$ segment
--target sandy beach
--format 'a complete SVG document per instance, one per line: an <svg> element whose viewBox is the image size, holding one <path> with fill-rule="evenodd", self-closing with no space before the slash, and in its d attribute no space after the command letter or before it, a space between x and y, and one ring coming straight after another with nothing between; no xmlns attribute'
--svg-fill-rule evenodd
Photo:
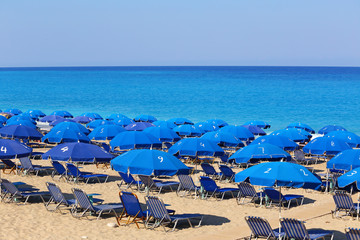
<svg viewBox="0 0 360 240"><path fill-rule="evenodd" d="M50 212L46 210L41 200L32 200L26 205L0 203L1 216L0 221L3 231L0 232L0 239L108 239L112 238L143 239L237 239L242 239L250 235L250 230L244 219L245 216L260 216L266 218L273 228L278 228L279 211L277 207L268 208L262 207L254 207L254 204L238 205L235 198L229 198L219 201L214 199L207 200L195 199L188 197L178 197L175 192L166 192L159 195L169 207L179 213L199 213L205 216L200 228L190 228L185 221L173 232L165 232L162 227L152 230L142 227L138 230L134 224L127 226L122 226L114 228L106 226L110 223L116 223L115 217L110 214L103 215L102 219L98 220L93 215L86 218L76 219L71 216L69 209L62 208L62 213L56 212ZM344 228L349 227L358 227L360 222L347 216L341 219L333 219L330 213L335 207L331 194L301 189L283 190L284 194L292 193L305 195L304 205L300 206L292 205L291 209L282 211L282 217L289 217L304 220L308 229L319 228L335 231L334 239L345 239ZM71 188L76 187L83 189L87 193L99 193L106 203L120 203L118 183L120 179L117 173L110 169L98 168L94 165L85 165L82 170L98 173L104 173L111 176L107 183L76 184L52 179L50 175L40 176L22 176L11 174L2 174L1 176L11 181L23 181L46 192L46 182L55 182L67 196L71 198ZM32 160L36 164L50 166L50 162L46 160ZM144 193L133 191L139 198L141 203L145 204ZM223 187L235 187L235 183L218 183ZM201 173L191 175L198 186L198 179ZM314 165L316 169L325 169L325 163ZM353 201L357 201L354 194ZM242 169L234 169L238 172ZM174 180L178 180L175 175Z"/></svg>

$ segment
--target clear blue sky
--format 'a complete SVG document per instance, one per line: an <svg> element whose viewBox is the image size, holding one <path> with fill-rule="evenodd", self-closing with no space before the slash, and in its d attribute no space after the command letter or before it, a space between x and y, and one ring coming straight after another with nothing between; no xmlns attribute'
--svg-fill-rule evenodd
<svg viewBox="0 0 360 240"><path fill-rule="evenodd" d="M178 1L166 0L63 0L59 1L43 0L2 0L0 6L0 67L43 66L131 66L144 65L148 66L165 65L259 65L344 66L360 66L360 0L341 1L337 0L185 0Z"/></svg>

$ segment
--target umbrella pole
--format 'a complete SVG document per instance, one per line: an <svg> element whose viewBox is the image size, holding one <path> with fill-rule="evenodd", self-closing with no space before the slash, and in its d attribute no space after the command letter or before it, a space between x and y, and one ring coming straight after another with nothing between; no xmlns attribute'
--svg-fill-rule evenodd
<svg viewBox="0 0 360 240"><path fill-rule="evenodd" d="M359 204L360 198L360 192L358 192L358 197L357 201L358 199L357 204L357 220L359 220L359 208L360 202Z"/></svg>
<svg viewBox="0 0 360 240"><path fill-rule="evenodd" d="M279 213L279 235L278 239L280 240L281 238L280 234L281 232L281 211L282 205L281 192L281 188L280 186L279 195L280 202Z"/></svg>

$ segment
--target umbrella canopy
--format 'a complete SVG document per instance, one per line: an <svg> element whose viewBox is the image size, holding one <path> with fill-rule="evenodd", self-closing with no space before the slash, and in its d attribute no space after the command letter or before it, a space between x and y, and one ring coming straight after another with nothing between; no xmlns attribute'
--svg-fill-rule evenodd
<svg viewBox="0 0 360 240"><path fill-rule="evenodd" d="M145 148L149 148L156 147L161 148L162 144L159 140L150 134L145 132L139 131L126 131L120 133L113 138L110 142L110 146L114 149L114 148L118 147L121 149L126 149Z"/></svg>
<svg viewBox="0 0 360 240"><path fill-rule="evenodd" d="M30 147L28 147L25 145L13 140L5 139L0 139L0 159L7 159L24 157L28 156L31 154L32 150Z"/></svg>
<svg viewBox="0 0 360 240"><path fill-rule="evenodd" d="M47 115L40 110L36 110L30 109L25 112L25 113L29 114L33 119L38 119L38 118L46 116Z"/></svg>
<svg viewBox="0 0 360 240"><path fill-rule="evenodd" d="M180 125L174 128L173 130L178 134L181 136L192 137L197 136L201 136L202 134L201 130L197 127L195 125L191 125L188 124L184 125Z"/></svg>
<svg viewBox="0 0 360 240"><path fill-rule="evenodd" d="M116 135L122 132L126 131L123 127L116 125L101 125L93 130L88 136L89 139L92 140L109 140L113 139Z"/></svg>
<svg viewBox="0 0 360 240"><path fill-rule="evenodd" d="M305 142L309 140L312 137L311 134L304 130L303 130L296 128L286 128L288 129L283 129L275 131L268 135L279 135L284 136L290 139L295 142Z"/></svg>
<svg viewBox="0 0 360 240"><path fill-rule="evenodd" d="M177 154L181 156L190 156L194 157L201 156L220 156L224 155L224 150L215 143L206 139L196 138L186 138L179 141L172 146L167 152L174 155Z"/></svg>
<svg viewBox="0 0 360 240"><path fill-rule="evenodd" d="M150 127L154 127L156 126L151 123L147 122L134 122L136 123L132 123L126 126L125 129L128 131L142 131L147 128Z"/></svg>
<svg viewBox="0 0 360 240"><path fill-rule="evenodd" d="M120 126L125 127L135 122L131 119L127 117L119 117L121 118L116 118L112 120L114 123Z"/></svg>
<svg viewBox="0 0 360 240"><path fill-rule="evenodd" d="M351 170L360 167L360 149L349 149L341 152L337 154L337 155L327 162L327 167L328 169L347 170Z"/></svg>
<svg viewBox="0 0 360 240"><path fill-rule="evenodd" d="M321 186L321 181L315 176L307 169L303 166L297 164L285 162L266 162L248 168L240 172L235 175L235 182L241 182L245 181L249 182L253 185L257 185L270 187L277 186L281 187L282 186L299 188L314 189L319 189Z"/></svg>
<svg viewBox="0 0 360 240"><path fill-rule="evenodd" d="M316 133L315 132L315 130L308 125L304 123L299 122L295 122L290 124L286 127L289 128L297 128L302 129L312 134Z"/></svg>
<svg viewBox="0 0 360 240"><path fill-rule="evenodd" d="M83 113L79 116L84 116L90 118L94 120L101 120L103 119L101 115L97 113L90 112L86 112L84 113Z"/></svg>
<svg viewBox="0 0 360 240"><path fill-rule="evenodd" d="M219 128L229 125L229 124L224 121L225 120L219 119L210 119L206 121L208 123Z"/></svg>
<svg viewBox="0 0 360 240"><path fill-rule="evenodd" d="M90 141L88 137L84 133L80 131L76 131L73 129L66 128L60 129L58 130L54 127L50 132L45 135L42 139L43 142L55 143L70 142L84 142L89 143Z"/></svg>
<svg viewBox="0 0 360 240"><path fill-rule="evenodd" d="M84 162L93 162L95 161L100 162L109 161L115 157L100 147L92 144L84 143L73 142L71 143L66 143L60 144L54 147L42 155L42 159L50 159L59 161L63 161Z"/></svg>
<svg viewBox="0 0 360 240"><path fill-rule="evenodd" d="M34 124L36 124L36 121L33 119L28 115L24 115L20 114L21 115L16 115L7 120L7 123L12 123L23 120L25 121L29 121Z"/></svg>
<svg viewBox="0 0 360 240"><path fill-rule="evenodd" d="M4 109L4 113L9 113L13 115L18 115L22 113L22 111L16 108L10 108L5 110Z"/></svg>
<svg viewBox="0 0 360 240"><path fill-rule="evenodd" d="M62 117L58 119L53 121L52 123L51 121L49 125L51 126L55 126L59 124L59 123L66 122L74 122L74 123L76 122L72 119L66 118L62 118Z"/></svg>
<svg viewBox="0 0 360 240"><path fill-rule="evenodd" d="M3 124L7 122L5 121L9 120L5 117L1 115L0 116L0 124Z"/></svg>
<svg viewBox="0 0 360 240"><path fill-rule="evenodd" d="M73 115L67 111L55 111L50 114L51 115L55 115L60 116L66 118L73 118Z"/></svg>
<svg viewBox="0 0 360 240"><path fill-rule="evenodd" d="M244 127L248 129L253 135L257 136L261 136L266 135L266 132L264 131L260 128L256 126L252 125L242 125L242 127Z"/></svg>
<svg viewBox="0 0 360 240"><path fill-rule="evenodd" d="M15 138L22 139L40 139L44 136L42 134L35 129L33 128L22 125L9 125L11 126L6 126L0 129L0 135L3 137Z"/></svg>
<svg viewBox="0 0 360 240"><path fill-rule="evenodd" d="M337 178L338 185L340 188L344 188L345 187L355 183L358 190L360 190L360 168L356 168L348 172Z"/></svg>
<svg viewBox="0 0 360 240"><path fill-rule="evenodd" d="M121 118L126 117L126 118L128 117L122 114L111 114L110 116L105 119L109 120L113 120L117 118Z"/></svg>
<svg viewBox="0 0 360 240"><path fill-rule="evenodd" d="M251 121L249 121L243 124L244 125L251 125L256 126L261 128L266 129L271 127L271 125L263 121L255 120Z"/></svg>
<svg viewBox="0 0 360 240"><path fill-rule="evenodd" d="M78 123L74 122L62 122L56 125L56 126L52 128L52 130L57 131L61 131L66 129L70 129L76 132L81 132L85 134L87 134L91 131L90 130L86 128L82 125Z"/></svg>
<svg viewBox="0 0 360 240"><path fill-rule="evenodd" d="M105 125L114 125L116 124L112 121L106 120L96 120L89 122L86 126L87 128L94 129L100 126Z"/></svg>
<svg viewBox="0 0 360 240"><path fill-rule="evenodd" d="M160 127L166 127L172 129L176 127L177 125L173 123L166 121L158 121L160 120L153 122L154 125Z"/></svg>
<svg viewBox="0 0 360 240"><path fill-rule="evenodd" d="M40 122L47 122L49 123L54 121L58 119L63 119L63 117L56 115L48 115L40 119Z"/></svg>
<svg viewBox="0 0 360 240"><path fill-rule="evenodd" d="M173 123L177 125L181 125L188 124L193 125L194 123L188 119L186 118L172 118L166 121Z"/></svg>
<svg viewBox="0 0 360 240"><path fill-rule="evenodd" d="M295 142L284 136L278 135L269 135L265 136L262 136L254 140L251 144L256 144L267 143L272 144L281 148L286 151L292 151L299 148L298 144L295 143Z"/></svg>
<svg viewBox="0 0 360 240"><path fill-rule="evenodd" d="M306 154L307 153L318 155L324 155L322 154L329 155L335 155L342 151L346 150L351 148L347 143L343 141L333 137L319 137L312 140L306 145L304 146L303 150Z"/></svg>
<svg viewBox="0 0 360 240"><path fill-rule="evenodd" d="M319 134L324 134L324 135L330 132L335 131L347 131L346 129L341 126L335 125L329 125L325 126L318 131Z"/></svg>
<svg viewBox="0 0 360 240"><path fill-rule="evenodd" d="M176 142L180 140L181 139L176 132L171 129L164 127L151 127L147 128L143 131L150 134L156 138L161 142Z"/></svg>
<svg viewBox="0 0 360 240"><path fill-rule="evenodd" d="M346 131L333 131L328 133L324 136L331 137L333 137L343 141L347 143L350 147L356 147L360 146L360 137L354 133Z"/></svg>
<svg viewBox="0 0 360 240"><path fill-rule="evenodd" d="M132 150L119 156L111 160L111 165L115 171L125 172L125 173L129 172L132 174L150 175L161 176L172 176L178 173L189 174L189 167L188 167L178 159L172 155L168 153L156 150Z"/></svg>
<svg viewBox="0 0 360 240"><path fill-rule="evenodd" d="M34 129L36 129L36 125L34 125L31 121L25 120L16 120L18 121L13 121L9 123L7 123L7 126L16 125L21 125L30 127Z"/></svg>
<svg viewBox="0 0 360 240"><path fill-rule="evenodd" d="M232 155L229 158L229 160L235 160L238 164L251 162L249 161L254 160L256 161L260 159L275 160L283 159L284 158L288 160L292 159L291 158L290 154L286 152L282 149L274 145L267 143L263 143L259 144L251 144L237 151Z"/></svg>
<svg viewBox="0 0 360 240"><path fill-rule="evenodd" d="M203 133L211 132L215 131L219 129L219 127L210 123L206 122L200 122L193 125L198 128Z"/></svg>
<svg viewBox="0 0 360 240"><path fill-rule="evenodd" d="M86 124L94 120L94 119L87 116L78 116L72 119L74 122L75 122L83 124Z"/></svg>
<svg viewBox="0 0 360 240"><path fill-rule="evenodd" d="M157 120L154 116L150 115L143 114L141 115L140 115L134 118L133 120L136 122L149 122L151 123L157 121Z"/></svg>
<svg viewBox="0 0 360 240"><path fill-rule="evenodd" d="M230 133L239 139L245 141L252 140L255 138L253 134L246 128L241 126L228 125L228 126L223 127L218 131L222 131Z"/></svg>
<svg viewBox="0 0 360 240"><path fill-rule="evenodd" d="M216 131L214 132L209 132L204 134L201 138L202 139L206 139L214 142L220 146L231 147L243 147L244 145L244 143L240 140L230 133L226 132Z"/></svg>

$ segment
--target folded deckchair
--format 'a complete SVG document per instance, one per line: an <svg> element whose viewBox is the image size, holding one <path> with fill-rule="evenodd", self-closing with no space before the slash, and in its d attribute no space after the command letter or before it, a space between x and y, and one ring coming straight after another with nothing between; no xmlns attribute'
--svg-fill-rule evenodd
<svg viewBox="0 0 360 240"><path fill-rule="evenodd" d="M146 226L146 222L148 214L148 211L143 211L141 207L140 203L136 195L132 193L128 192L120 191L119 196L123 206L123 210L120 216L116 218L117 220L118 225L120 226L123 221L126 225L132 224L130 223L135 223L138 228L140 228L138 222L141 221L145 224L143 225ZM127 218L128 219L123 219L123 218Z"/></svg>
<svg viewBox="0 0 360 240"><path fill-rule="evenodd" d="M51 167L41 166L37 165L33 165L31 161L28 157L24 157L19 159L22 167L22 172L26 175L32 172L36 174L36 177L40 171L46 171L53 170L53 168Z"/></svg>
<svg viewBox="0 0 360 240"><path fill-rule="evenodd" d="M336 191L335 192L333 196L333 197L335 204L335 210L333 211L331 211L333 217L338 217L339 212L344 211L346 216L349 215L357 215L359 212L359 207L358 203L354 203L350 195L349 196L346 192Z"/></svg>
<svg viewBox="0 0 360 240"><path fill-rule="evenodd" d="M263 192L256 192L255 188L251 185L248 183L244 182L240 182L238 185L239 191L237 198L237 202L240 206L240 204L244 204L246 198L251 198L249 202L253 202L253 200L255 205L255 200L258 199L260 200L260 205L262 205L262 202L265 196L265 193ZM242 202L241 200L242 198Z"/></svg>
<svg viewBox="0 0 360 240"><path fill-rule="evenodd" d="M198 227L199 225L200 227L203 217L203 216L199 214L177 214L170 216L168 211L165 206L165 205L161 199L155 196L148 196L146 197L145 197L148 208L150 212L150 216L155 220L154 224L152 224L152 228L162 225L163 225L163 226L166 232L164 225L171 224L173 223L174 225L172 231L174 231L176 227L178 222L182 220L187 220L190 226L192 227L191 219L199 219ZM148 222L148 226L150 226L149 224Z"/></svg>
<svg viewBox="0 0 360 240"><path fill-rule="evenodd" d="M118 185L119 189L121 189L121 187L124 183L126 185L126 189L133 187L131 186L136 186L137 190L139 190L142 183L141 181L136 181L133 176L129 173L118 172L122 179L122 180Z"/></svg>
<svg viewBox="0 0 360 240"><path fill-rule="evenodd" d="M345 231L345 233L347 240L360 240L360 229L352 228L346 228Z"/></svg>
<svg viewBox="0 0 360 240"><path fill-rule="evenodd" d="M268 201L270 201L269 205L271 208L272 203L273 203L277 202L279 207L285 207L284 206L284 204L288 203L287 209L288 208L289 210L291 202L294 200L296 201L297 205L299 205L298 200L301 200L300 206L301 205L303 204L304 196L302 195L298 195L288 194L284 195L282 194L278 191L272 188L264 188L264 192L267 197L268 197Z"/></svg>
<svg viewBox="0 0 360 240"><path fill-rule="evenodd" d="M302 240L308 240L325 239L325 237L329 237L333 240L333 232L324 230L314 230L316 229L307 230L304 224L304 222L296 219L286 218L282 218L281 220L280 218L281 227L284 232L287 239Z"/></svg>
<svg viewBox="0 0 360 240"><path fill-rule="evenodd" d="M276 239L280 239L285 235L284 231L278 229L280 228L274 229L272 229L270 225L266 219L265 218L250 216L246 216L245 219L252 233L251 234L249 240L253 237L257 239L257 238Z"/></svg>
<svg viewBox="0 0 360 240"><path fill-rule="evenodd" d="M148 192L155 189L155 190L159 190L158 194L159 192L159 195L164 187L169 187L173 192L173 187L174 187L178 186L179 182L173 181L165 181L165 182L158 180L153 180L150 176L142 175L138 175L138 176L145 187L146 191Z"/></svg>
<svg viewBox="0 0 360 240"><path fill-rule="evenodd" d="M222 188L218 187L214 180L208 177L204 177L202 176L201 175L200 180L201 185L206 193L205 198L206 200L208 196L211 197L213 196L216 197L220 195L221 195L221 199L222 201L226 193L230 193L234 198L234 193L232 192L237 192L240 190L237 188Z"/></svg>
<svg viewBox="0 0 360 240"><path fill-rule="evenodd" d="M191 176L189 175L183 175L179 174L178 177L180 183L176 193L179 196L180 191L184 191L183 197L184 196L192 192L193 190L195 194L195 200L199 194L200 196L200 191L201 187L195 185Z"/></svg>
<svg viewBox="0 0 360 240"><path fill-rule="evenodd" d="M8 159L1 159L2 163L3 162L5 166L6 167L2 169L3 173L6 173L6 170L9 170L8 174L12 173L17 174L17 171L22 168L21 166L17 166L14 162Z"/></svg>
<svg viewBox="0 0 360 240"><path fill-rule="evenodd" d="M66 163L66 165L68 172L69 176L76 182L79 180L86 180L86 182L87 184L90 179L97 179L97 180L100 184L100 178L105 178L104 182L105 184L109 176L105 174L94 174L87 172L83 172L79 170L76 166L70 163Z"/></svg>
<svg viewBox="0 0 360 240"><path fill-rule="evenodd" d="M102 213L105 212L113 212L117 218L118 216L116 210L122 209L124 205L120 204L111 204L93 205L87 194L82 190L77 188L73 188L72 190L74 195L76 199L76 207L71 208L71 213L73 217L79 218L85 216L86 213L90 213L89 214L93 213L98 215L97 219L100 219Z"/></svg>

